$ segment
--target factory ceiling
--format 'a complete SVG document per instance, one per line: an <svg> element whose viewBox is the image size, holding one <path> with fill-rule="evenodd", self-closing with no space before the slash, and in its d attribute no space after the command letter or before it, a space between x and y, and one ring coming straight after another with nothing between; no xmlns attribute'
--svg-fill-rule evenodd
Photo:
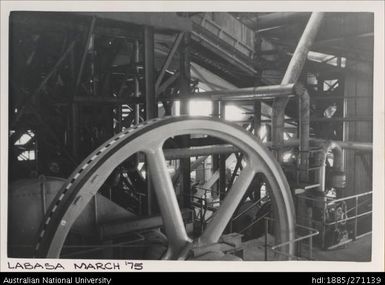
<svg viewBox="0 0 385 285"><path fill-rule="evenodd" d="M151 25L155 27L155 69L160 70L180 32L191 31L191 38L189 48L191 60L197 68L202 68L215 76L197 80L216 89L227 88L225 82L239 88L275 84L279 83L311 13L202 13L75 13L41 12L19 12L11 18L11 27L29 33L48 32L50 37L57 38L66 33L77 33L80 41L82 33L86 33L92 18L96 17L98 23L95 27L95 33L101 37L129 40L142 38L141 25ZM347 69L346 60L358 60L368 62L373 61L373 16L369 13L328 13L317 37L304 70L309 73L323 73L337 77ZM126 67L132 53L128 44L120 44L112 45L115 49L112 65L117 71ZM177 51L171 59L164 78L171 77L179 68L179 55ZM296 117L296 102L290 102L287 110L290 117ZM338 60L343 61L343 65L337 66ZM362 74L368 73L363 69Z"/></svg>

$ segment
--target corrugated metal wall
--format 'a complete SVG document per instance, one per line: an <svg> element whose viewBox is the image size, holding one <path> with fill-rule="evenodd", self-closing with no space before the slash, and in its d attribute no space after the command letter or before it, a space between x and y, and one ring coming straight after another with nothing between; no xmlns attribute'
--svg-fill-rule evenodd
<svg viewBox="0 0 385 285"><path fill-rule="evenodd" d="M364 119L361 121L350 121L344 122L344 141L372 142L373 138L373 122L368 120L367 117L373 117L373 72L369 73L362 72L362 70L373 70L371 62L356 62L348 59L347 63L348 67L345 79L345 96L354 96L354 99L345 99L344 113L344 117L351 118ZM360 153L356 151L349 150L345 150L345 163L347 175L347 191L346 196L352 195L365 192L372 190L372 153Z"/></svg>
<svg viewBox="0 0 385 285"><path fill-rule="evenodd" d="M224 28L224 30L236 38L240 41L246 43L249 47L254 47L254 32L252 31L244 25L231 15L227 13L208 13L210 19L219 25Z"/></svg>

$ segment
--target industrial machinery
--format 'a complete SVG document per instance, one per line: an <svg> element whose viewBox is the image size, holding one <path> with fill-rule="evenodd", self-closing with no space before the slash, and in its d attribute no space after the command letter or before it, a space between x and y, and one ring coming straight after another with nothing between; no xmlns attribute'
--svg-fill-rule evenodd
<svg viewBox="0 0 385 285"><path fill-rule="evenodd" d="M312 48L323 51L326 42L336 40L323 37L328 24L356 17L350 14L337 16L322 12L295 14L298 42L286 42L271 24L282 26L284 18L293 21L293 15L246 13L149 13L75 13L17 12L10 16L12 38L10 44L16 52L11 58L9 160L8 257L194 260L255 260L314 259L313 248L333 249L369 234L371 230L371 133L357 142L348 138L354 133L348 112L349 97L343 89L353 75L341 75L349 61L339 48L336 56L319 59ZM248 36L243 40L214 21L231 22ZM197 108L210 110L204 117L192 113L190 102L201 101ZM228 108L243 110L241 116L228 122ZM355 190L355 175L365 169L360 187L368 191ZM283 45L294 46L290 53L284 50ZM40 47L54 46L47 54ZM354 174L347 162L354 164ZM364 21L373 19L365 14Z"/></svg>

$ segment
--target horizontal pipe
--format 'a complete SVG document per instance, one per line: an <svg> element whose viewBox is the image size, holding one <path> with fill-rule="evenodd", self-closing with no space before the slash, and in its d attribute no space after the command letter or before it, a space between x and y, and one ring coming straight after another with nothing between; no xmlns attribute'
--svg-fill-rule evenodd
<svg viewBox="0 0 385 285"><path fill-rule="evenodd" d="M112 222L99 225L98 231L101 239L111 239L131 232L147 230L164 226L163 219L162 221L162 216L154 216L145 218L136 217L136 219L124 219L111 223ZM181 209L183 220L190 220L192 215L191 210L187 209Z"/></svg>
<svg viewBox="0 0 385 285"><path fill-rule="evenodd" d="M362 122L373 121L373 117L365 116L361 117L344 117L346 118L336 117L328 118L322 117L324 118L316 117L311 117L310 120L312 122L318 122L322 123L333 122L341 122L345 121L350 122L355 122L357 121ZM284 122L289 123L295 123L299 120L295 119L285 119ZM264 123L270 123L271 121L271 119L265 119L260 122Z"/></svg>
<svg viewBox="0 0 385 285"><path fill-rule="evenodd" d="M165 149L164 154L166 159L169 160L199 156L206 156L214 154L228 154L238 152L240 152L240 150L233 146L229 144L225 144L221 145L215 145L196 147L189 148L185 148ZM283 147L287 147L296 146L300 143L298 139L292 139L294 140L285 141ZM271 147L273 143L267 142L263 144L267 147Z"/></svg>
<svg viewBox="0 0 385 285"><path fill-rule="evenodd" d="M165 158L169 160L177 159L182 158L187 158L197 156L206 156L214 154L226 154L235 152L239 152L239 150L235 147L231 145L227 144L225 145L216 145L200 147L186 148L165 149L164 152Z"/></svg>
<svg viewBox="0 0 385 285"><path fill-rule="evenodd" d="M340 142L336 141L337 144L339 144L341 148L346 149L362 151L373 151L373 145L372 143L362 142L343 141Z"/></svg>
<svg viewBox="0 0 385 285"><path fill-rule="evenodd" d="M203 92L199 93L193 96L183 96L179 97L171 98L171 100L186 100L197 99L220 100L241 100L245 101L262 99L280 97L286 97L293 94L294 90L294 84L288 84L284 85L279 85L265 86L246 88L231 90L226 90Z"/></svg>
<svg viewBox="0 0 385 285"><path fill-rule="evenodd" d="M334 143L340 146L341 148L346 149L361 151L369 152L373 151L373 143L371 142L364 142L344 141L331 141ZM329 142L326 140L313 138L312 141L318 143L322 143Z"/></svg>
<svg viewBox="0 0 385 285"><path fill-rule="evenodd" d="M310 13L306 12L273 12L275 13L271 13L264 15L258 16L257 21L257 30L270 28L276 26L285 25L303 20L310 16Z"/></svg>
<svg viewBox="0 0 385 285"><path fill-rule="evenodd" d="M324 118L326 117L320 118L314 118L314 117L310 119L312 123L313 122L345 122L366 121L373 121L373 117L369 116L363 116L361 117L340 117Z"/></svg>
<svg viewBox="0 0 385 285"><path fill-rule="evenodd" d="M195 147L189 148L185 148L165 149L164 152L166 159L171 160L190 157L199 156L205 156L215 154L227 154L231 153L240 152L240 150L233 146L229 144L224 144L222 145L215 145ZM372 143L358 142L353 142L333 141L333 143L344 149L348 149L369 152L367 151L372 151L373 147ZM292 139L294 140L285 141L283 147L288 147L295 146L299 145L299 139ZM310 141L317 143L327 143L328 141L320 139L312 138L311 137ZM267 142L263 144L267 147L271 147L273 143Z"/></svg>

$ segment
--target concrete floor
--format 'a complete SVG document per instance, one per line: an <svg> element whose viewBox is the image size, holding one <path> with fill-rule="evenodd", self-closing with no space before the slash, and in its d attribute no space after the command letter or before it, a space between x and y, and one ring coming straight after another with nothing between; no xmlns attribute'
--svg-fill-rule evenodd
<svg viewBox="0 0 385 285"><path fill-rule="evenodd" d="M337 249L323 251L317 248L313 249L314 260L331 261L347 261L366 262L371 261L371 243L372 235L367 235L357 240L347 244Z"/></svg>
<svg viewBox="0 0 385 285"><path fill-rule="evenodd" d="M312 260L319 261L344 261L367 262L371 260L371 235L367 235L357 240L335 249L331 250L322 250L315 247L313 249L313 256ZM244 250L244 260L249 261L265 261L264 237L257 239L248 241L243 244ZM277 256L274 256L274 252L268 251L268 260L272 261L277 260ZM301 256L308 257L308 253L304 249ZM271 245L273 241L269 235L268 242Z"/></svg>

